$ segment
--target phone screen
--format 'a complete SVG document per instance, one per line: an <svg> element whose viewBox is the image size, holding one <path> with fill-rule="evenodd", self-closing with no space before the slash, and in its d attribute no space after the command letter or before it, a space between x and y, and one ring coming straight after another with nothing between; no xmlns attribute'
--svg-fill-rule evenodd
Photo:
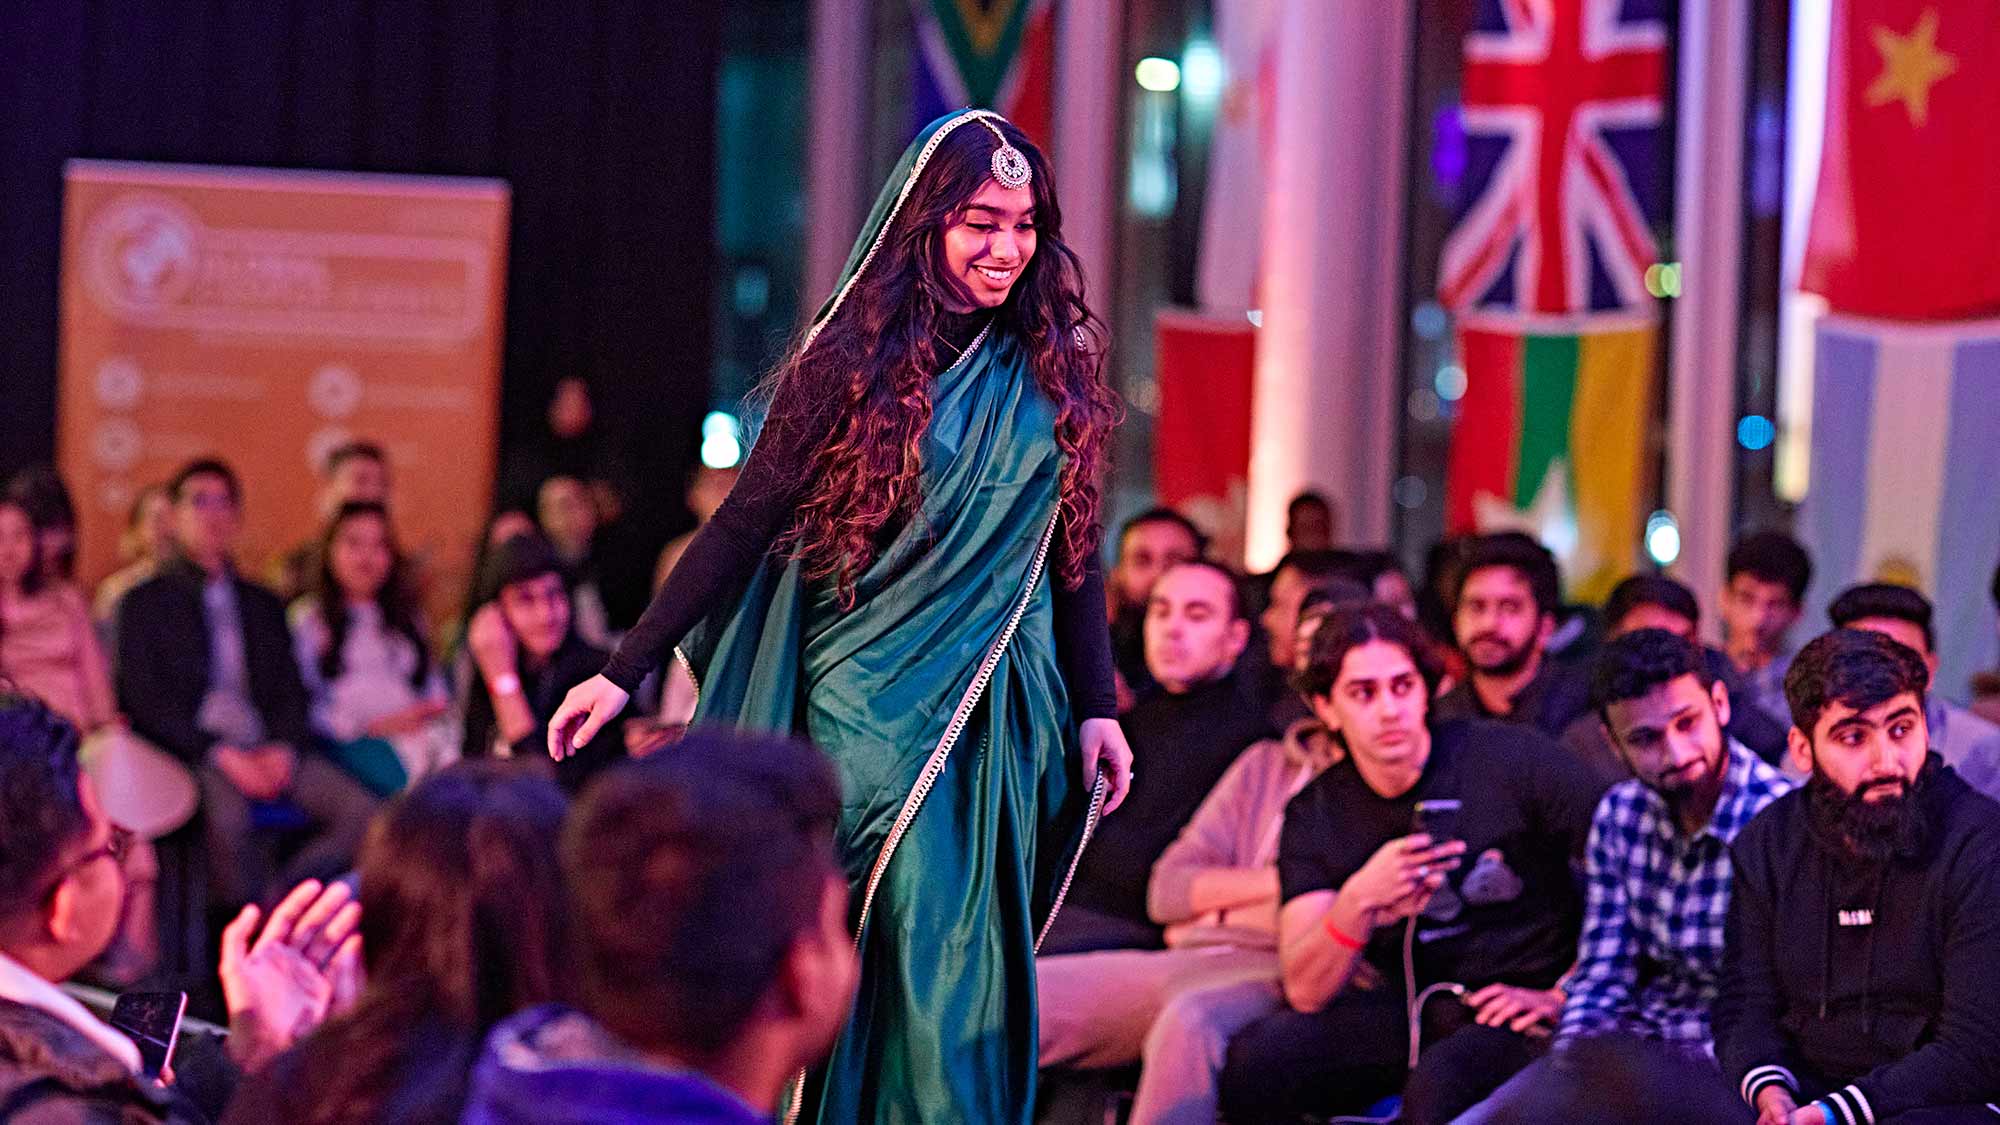
<svg viewBox="0 0 2000 1125"><path fill-rule="evenodd" d="M158 1076L172 1055L187 1002L187 993L178 991L132 992L121 995L116 1002L109 1022L133 1040L141 1055L143 1069L148 1076Z"/></svg>
<svg viewBox="0 0 2000 1125"><path fill-rule="evenodd" d="M1459 822L1462 810L1462 802L1457 799L1433 799L1419 801L1414 805L1412 831L1429 835L1435 845L1460 838Z"/></svg>

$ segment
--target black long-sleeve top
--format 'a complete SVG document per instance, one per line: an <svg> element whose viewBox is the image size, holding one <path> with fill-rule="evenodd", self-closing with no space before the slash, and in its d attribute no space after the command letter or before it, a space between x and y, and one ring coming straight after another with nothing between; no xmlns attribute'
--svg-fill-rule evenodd
<svg viewBox="0 0 2000 1125"><path fill-rule="evenodd" d="M811 458L831 427L842 396L799 387L795 381L780 388L772 403L764 431L753 447L729 496L692 540L667 581L606 665L604 675L623 690L632 691L664 654L760 563L791 520L809 474ZM1117 710L1101 563L1093 551L1077 589L1068 589L1051 566L1057 651L1075 719L1114 718ZM982 318L965 317L945 330L956 346L975 337Z"/></svg>

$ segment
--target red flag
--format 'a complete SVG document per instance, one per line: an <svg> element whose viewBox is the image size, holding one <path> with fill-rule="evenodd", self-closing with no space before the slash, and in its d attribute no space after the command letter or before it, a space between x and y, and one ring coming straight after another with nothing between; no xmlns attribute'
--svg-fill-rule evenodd
<svg viewBox="0 0 2000 1125"><path fill-rule="evenodd" d="M1243 316L1215 317L1169 308L1157 314L1155 322L1156 372L1159 399L1155 435L1155 491L1161 502L1181 510L1210 536L1216 557L1239 563L1241 556L1246 506L1256 339L1253 327Z"/></svg>
<svg viewBox="0 0 2000 1125"><path fill-rule="evenodd" d="M2000 273L1990 253L2000 242L2000 150L1992 133L2000 89L2000 0L1838 0L1834 14L1824 149L1801 286L1824 296L1835 311L1897 319L1961 319L2000 313Z"/></svg>

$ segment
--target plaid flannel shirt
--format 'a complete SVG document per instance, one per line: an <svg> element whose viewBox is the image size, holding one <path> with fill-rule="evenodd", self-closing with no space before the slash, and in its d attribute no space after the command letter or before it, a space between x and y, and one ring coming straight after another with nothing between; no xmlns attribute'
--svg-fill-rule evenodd
<svg viewBox="0 0 2000 1125"><path fill-rule="evenodd" d="M1683 836L1663 798L1636 779L1618 783L1601 799L1593 818L1586 865L1587 899L1577 967L1571 975L1557 1038L1620 1030L1713 1054L1710 1012L1718 991L1731 877L1728 848L1742 826L1793 784L1733 739L1728 748L1724 789L1708 825L1691 837Z"/></svg>

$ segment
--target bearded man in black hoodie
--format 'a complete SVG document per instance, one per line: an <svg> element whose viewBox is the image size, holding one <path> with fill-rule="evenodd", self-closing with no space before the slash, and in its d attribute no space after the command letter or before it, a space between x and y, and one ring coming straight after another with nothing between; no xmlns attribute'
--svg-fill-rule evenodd
<svg viewBox="0 0 2000 1125"><path fill-rule="evenodd" d="M1714 1012L1716 1058L1763 1125L1940 1125L2000 1119L1990 1102L2000 1101L2000 805L1975 791L1929 749L1925 716L1926 666L1917 653L1878 634L1842 629L1813 640L1794 660L1784 682L1794 725L1788 736L1792 765L1811 774L1806 786L1773 802L1740 833L1732 849L1734 883L1720 995Z"/></svg>

